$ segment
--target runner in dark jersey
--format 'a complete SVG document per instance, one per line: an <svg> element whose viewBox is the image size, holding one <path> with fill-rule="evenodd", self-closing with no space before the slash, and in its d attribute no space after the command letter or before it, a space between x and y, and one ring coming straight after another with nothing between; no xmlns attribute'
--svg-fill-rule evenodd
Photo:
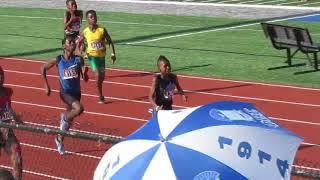
<svg viewBox="0 0 320 180"><path fill-rule="evenodd" d="M50 61L43 66L41 72L43 77L45 81L45 86L47 95L50 96L51 90L46 75L46 71L53 67L53 66L57 66L59 78L60 86L60 98L67 106L66 112L61 114L60 123L60 129L63 131L68 131L74 118L80 115L83 111L83 106L80 102L81 97L80 76L83 75L83 78L86 82L88 79L87 72L88 70L86 66L83 73L82 69L84 66L84 61L82 57L74 55L75 45L75 40L71 37L67 37L63 40L64 54L57 56L55 60ZM64 137L59 135L55 139L55 140L59 154L63 155L65 153L64 148L63 141Z"/></svg>
<svg viewBox="0 0 320 180"><path fill-rule="evenodd" d="M180 85L177 77L175 74L171 73L171 65L168 59L164 56L160 56L158 59L157 64L160 74L154 76L149 96L150 101L153 106L153 110L157 111L160 110L172 110L172 109L174 90L177 89L179 94L180 94L185 102L187 102L187 98L184 94L183 90Z"/></svg>
<svg viewBox="0 0 320 180"><path fill-rule="evenodd" d="M75 0L67 0L66 2L67 10L64 15L64 24L65 36L71 36L76 39L77 37L80 33L83 16L83 12L77 9L77 4Z"/></svg>
<svg viewBox="0 0 320 180"><path fill-rule="evenodd" d="M81 51L83 48L81 44L79 42L79 38L83 16L83 12L82 11L77 9L77 4L75 0L67 0L66 3L67 10L64 15L64 37L69 36L73 37L76 41L76 49L75 54L80 55L81 55Z"/></svg>
<svg viewBox="0 0 320 180"><path fill-rule="evenodd" d="M22 178L22 162L21 149L20 144L14 133L14 131L10 128L5 128L1 127L0 130L0 147L3 148L6 153L10 158L12 162L13 170L13 175L16 180L21 180ZM4 81L4 73L2 68L0 66L0 121L3 123L9 123L13 120L17 123L22 123L22 122L18 116L16 115L11 106L11 97L13 93L12 89L7 87L3 87Z"/></svg>

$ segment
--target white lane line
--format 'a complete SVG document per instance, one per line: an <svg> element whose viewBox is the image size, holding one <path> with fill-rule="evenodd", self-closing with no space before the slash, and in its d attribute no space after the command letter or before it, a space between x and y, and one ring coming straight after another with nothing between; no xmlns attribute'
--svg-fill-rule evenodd
<svg viewBox="0 0 320 180"><path fill-rule="evenodd" d="M316 107L320 107L320 104L314 104L297 102L285 101L272 99L260 98L243 96L231 95L219 93L204 92L198 91L189 90L185 90L185 92L189 92L190 93L207 95L212 96L217 96L241 99L249 100L262 101L268 102L279 103L294 105L305 106ZM135 84L123 83L111 81L104 81L104 83L107 83L120 85L137 87L150 88L150 86L139 85ZM9 70L5 70L5 72L15 73L32 75L41 76L41 74L35 73L24 72L18 71ZM51 77L58 78L58 76L54 75L48 75L46 76ZM96 81L91 79L91 80L88 81Z"/></svg>
<svg viewBox="0 0 320 180"><path fill-rule="evenodd" d="M110 114L99 113L95 112L91 112L85 111L85 113L96 115L106 116L110 117L114 117L118 118L127 119L138 121L140 121L147 122L148 120L143 119L139 118L135 118L131 117L122 116ZM275 119L281 121L285 121L295 123L307 124L312 125L319 125L320 127L320 123L310 122L309 121L293 120L282 118L274 117L270 117L268 118ZM26 105L41 107L55 109L63 110L66 108L52 106L37 104L30 103L18 101L11 101L14 103ZM189 108L186 106L182 107L185 108Z"/></svg>
<svg viewBox="0 0 320 180"><path fill-rule="evenodd" d="M59 126L54 126L45 124L41 124L27 121L23 121L27 124L33 125L36 126L40 126L46 128L59 129ZM111 135L109 134L104 134L93 132L86 131L75 129L70 128L70 131L79 132L89 134L102 136Z"/></svg>
<svg viewBox="0 0 320 180"><path fill-rule="evenodd" d="M107 99L123 101L130 102L145 104L150 104L150 105L152 104L148 101L135 100L123 98L116 97L106 96ZM42 88L27 86L12 84L11 84L5 83L7 84L3 84L11 87L16 87L21 88L37 90L44 91L46 90L43 88ZM83 93L80 95L89 97L93 97L97 98L99 96L90 94ZM182 108L189 108L186 106L173 105L173 107ZM51 89L52 92L57 92L57 93L61 91L55 89Z"/></svg>
<svg viewBox="0 0 320 180"><path fill-rule="evenodd" d="M19 143L22 145L29 147L40 149L50 151L58 152L57 149L46 147L36 145L32 144L24 143ZM76 155L77 156L89 158L96 159L101 159L101 157L99 157L91 155L84 154L70 151L66 151L66 154Z"/></svg>
<svg viewBox="0 0 320 180"><path fill-rule="evenodd" d="M53 179L62 180L71 180L71 179L59 177L51 175L46 174L33 171L24 169L23 172L24 173L35 175L44 177ZM1 168L10 169L12 170L12 167L7 166L3 165L0 165Z"/></svg>
<svg viewBox="0 0 320 180"><path fill-rule="evenodd" d="M320 123L312 122L309 121L295 120L283 118L274 117L270 117L268 118L280 121L283 121L290 122L294 124L297 123L306 124L320 126Z"/></svg>
<svg viewBox="0 0 320 180"><path fill-rule="evenodd" d="M141 121L145 122L149 120L147 120L139 118L130 117L117 115L109 114L107 114L95 112L84 111L84 113L95 115L103 116L108 117L112 117L122 119L132 120L137 121ZM53 106L38 104L31 103L18 101L12 101L12 103L20 104L24 105L40 107L53 109L64 110L65 110L65 108Z"/></svg>
<svg viewBox="0 0 320 180"><path fill-rule="evenodd" d="M179 75L179 77L186 78L196 79L200 80L219 81L225 82L240 83L257 85L274 87L285 88L296 89L301 90L320 91L320 89L318 88L314 88L302 87L287 85L276 84L264 83L249 81L234 80L230 79L213 78L196 76L186 75ZM1 57L0 55L0 58L5 59L19 61L36 63L40 63L41 64L46 63L46 61L40 60L35 60L19 58L5 57ZM112 71L116 71L134 73L145 73L151 75L155 73L145 71L133 70L126 69L112 68L105 68Z"/></svg>

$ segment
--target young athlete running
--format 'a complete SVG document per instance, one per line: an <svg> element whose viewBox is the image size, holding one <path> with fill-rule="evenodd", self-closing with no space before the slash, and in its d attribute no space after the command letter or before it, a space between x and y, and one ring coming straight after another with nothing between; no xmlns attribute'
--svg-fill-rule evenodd
<svg viewBox="0 0 320 180"><path fill-rule="evenodd" d="M61 114L60 123L60 129L63 131L68 131L75 117L80 115L83 111L83 106L80 102L81 97L80 76L82 76L85 81L88 81L87 71L88 71L87 67L84 67L84 61L81 56L73 55L76 47L74 37L67 36L62 40L63 50L64 50L62 55L58 55L56 58L43 65L41 72L45 82L46 94L49 96L51 93L51 89L48 82L46 75L47 70L48 70L54 66L57 66L59 78L60 86L60 97L62 101L66 104L66 112ZM63 155L65 153L63 141L64 137L65 136L59 135L55 139L55 140L59 154Z"/></svg>
<svg viewBox="0 0 320 180"><path fill-rule="evenodd" d="M112 63L114 63L116 59L115 51L113 43L109 34L106 28L102 27L97 24L97 13L93 10L88 10L86 14L88 25L88 27L84 29L81 35L81 41L84 40L87 47L86 51L88 59L92 69L96 75L96 81L97 93L99 97L98 103L103 104L105 103L105 99L102 90L102 86L105 76L105 70L106 42L112 51L111 56Z"/></svg>
<svg viewBox="0 0 320 180"><path fill-rule="evenodd" d="M153 111L164 110L172 110L173 98L175 88L177 88L178 92L182 97L185 102L187 102L187 96L185 96L183 90L180 85L176 74L171 73L171 65L169 61L166 57L161 55L158 59L157 62L157 66L159 70L159 74L155 75L153 79L152 84L150 91L149 98L150 101L153 106Z"/></svg>
<svg viewBox="0 0 320 180"><path fill-rule="evenodd" d="M80 33L83 16L83 12L82 11L77 9L77 4L75 0L66 0L66 4L67 10L64 14L64 35L73 37L76 41L77 46L76 50L76 54L80 55L81 53L81 44L77 41L79 37Z"/></svg>
<svg viewBox="0 0 320 180"><path fill-rule="evenodd" d="M0 130L0 147L3 148L7 155L9 156L12 163L13 169L13 175L16 180L21 180L22 178L22 160L21 149L20 144L12 129L10 128L5 128L1 127ZM9 123L13 120L17 123L23 123L13 110L11 106L11 99L13 92L11 88L5 87L3 86L4 82L4 72L1 66L0 67L0 121L3 123Z"/></svg>

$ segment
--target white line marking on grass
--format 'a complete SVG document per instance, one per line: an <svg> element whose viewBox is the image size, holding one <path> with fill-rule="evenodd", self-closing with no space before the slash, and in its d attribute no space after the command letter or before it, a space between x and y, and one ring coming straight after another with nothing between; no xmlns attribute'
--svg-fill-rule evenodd
<svg viewBox="0 0 320 180"><path fill-rule="evenodd" d="M185 92L187 92L196 94L200 94L216 96L227 97L235 98L248 100L249 98L250 100L263 101L270 102L287 104L304 106L319 107L320 107L320 104L316 104L302 103L298 102L286 101L271 99L260 98L244 96L230 95L231 94L214 93L204 92L189 90L185 90ZM141 87L146 88L150 88L149 86L139 85L134 84L122 83L110 81L104 81L104 83L108 83L127 86ZM34 73L29 73L17 71L7 70L4 71L6 72L10 72L23 74L34 75L40 76L40 74ZM58 78L58 76L50 75L46 75L50 77ZM41 89L40 87L39 91Z"/></svg>
<svg viewBox="0 0 320 180"><path fill-rule="evenodd" d="M242 29L230 29L233 31L248 31L259 32L263 32L263 30L256 29L244 28ZM308 32L311 33L312 36L319 36L320 34L320 33L316 33Z"/></svg>
<svg viewBox="0 0 320 180"><path fill-rule="evenodd" d="M70 179L64 178L55 176L42 173L36 172L29 170L23 169L23 173L25 173L35 175L44 177L53 179L64 180L72 180ZM7 166L3 165L0 165L1 168L11 169L12 171L12 167Z"/></svg>
<svg viewBox="0 0 320 180"><path fill-rule="evenodd" d="M191 26L177 25L161 24L143 23L127 22L115 21L111 21L99 20L99 22L101 22L113 24L120 24L131 25L148 26L153 26L170 27L187 28L194 28L199 26ZM30 16L24 16L12 15L8 15L0 14L0 17L17 18L34 19L41 19L58 20L62 20L63 18L46 17ZM85 21L84 19L83 22Z"/></svg>
<svg viewBox="0 0 320 180"><path fill-rule="evenodd" d="M221 28L217 28L209 30L197 31L198 32L185 33L176 35L166 36L163 37L146 40L141 41L137 41L129 43L123 43L126 44L131 45L136 44L140 44L142 43L153 42L168 39L182 37L193 35L201 34L205 33L222 31L224 30L228 30L238 28L252 26L260 24L260 22L256 22L258 23L253 23L241 25L238 25L229 27ZM276 22L288 20L299 18L308 17L318 15L320 14L313 14L311 15L307 15L299 16L288 18L284 18L275 20L267 21L265 22Z"/></svg>
<svg viewBox="0 0 320 180"><path fill-rule="evenodd" d="M229 79L213 78L196 76L186 75L180 75L179 73L179 77L194 79L204 80L215 81L231 82L238 83L247 83L255 85L267 86L274 87L286 88L302 90L319 91L320 91L320 89L316 88L301 87L295 86L286 85L276 84L264 83L249 81L233 80ZM155 73L151 72L136 70L123 69L115 68L105 68L112 71L128 72L133 73L150 73L150 75L153 75ZM0 58L11 60L38 63L44 64L47 61L39 60L35 60L18 58L6 57L1 57L0 55Z"/></svg>
<svg viewBox="0 0 320 180"><path fill-rule="evenodd" d="M316 123L307 121L293 120L288 119L284 118L270 117L269 118L281 121L285 121L295 123L307 124L311 125L315 125L320 126L320 123ZM11 102L29 105L33 106L37 106L41 107L57 109L65 109L63 108L52 106L43 105L28 103L16 101L13 101ZM122 118L133 119L133 120L146 122L149 120L135 118L131 117L128 117L120 116ZM91 114L99 115L110 116L115 116L117 115L104 114L100 113L90 112L85 111L86 113ZM181 108L189 108L191 107L183 106L178 106ZM145 102L141 101L144 103L148 103L150 102ZM35 89L39 89L41 88L37 88ZM15 86L17 86L16 84ZM130 101L129 99L128 101Z"/></svg>

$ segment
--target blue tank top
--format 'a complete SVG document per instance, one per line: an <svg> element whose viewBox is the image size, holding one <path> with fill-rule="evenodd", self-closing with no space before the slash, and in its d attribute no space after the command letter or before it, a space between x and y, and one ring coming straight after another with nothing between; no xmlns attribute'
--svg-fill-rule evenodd
<svg viewBox="0 0 320 180"><path fill-rule="evenodd" d="M56 62L58 70L60 85L60 90L65 93L72 94L76 94L81 92L80 83L81 62L79 56L72 56L70 60L65 60L63 56L64 55L60 55L56 57Z"/></svg>

